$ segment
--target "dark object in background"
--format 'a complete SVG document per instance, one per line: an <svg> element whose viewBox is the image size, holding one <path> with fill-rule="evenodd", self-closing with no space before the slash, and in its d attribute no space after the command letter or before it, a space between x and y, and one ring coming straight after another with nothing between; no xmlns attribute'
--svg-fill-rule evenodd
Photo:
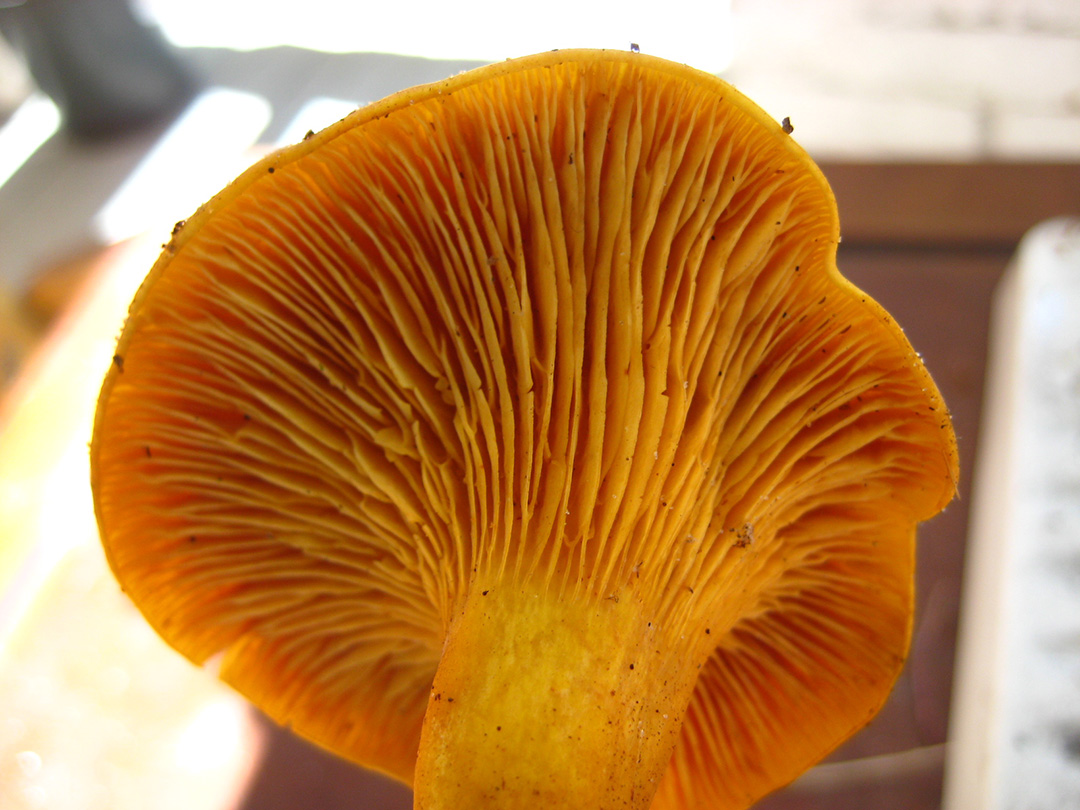
<svg viewBox="0 0 1080 810"><path fill-rule="evenodd" d="M54 100L62 113L65 130L80 140L103 140L172 116L192 95L197 84L157 30L137 20L126 0L14 0L0 0L0 32L23 57L37 85Z"/></svg>

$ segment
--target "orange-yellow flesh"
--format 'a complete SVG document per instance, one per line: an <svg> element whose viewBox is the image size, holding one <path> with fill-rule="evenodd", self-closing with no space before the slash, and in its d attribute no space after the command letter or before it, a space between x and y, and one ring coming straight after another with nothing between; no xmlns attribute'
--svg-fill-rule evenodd
<svg viewBox="0 0 1080 810"><path fill-rule="evenodd" d="M98 517L111 565L134 600L168 642L199 663L221 652L221 674L274 717L333 750L409 782L444 642L463 606L485 589L523 589L588 620L602 601L633 598L645 621L664 628L663 655L699 660L702 670L655 807L739 807L793 777L863 724L882 702L904 658L909 633L914 525L942 508L954 491L956 453L948 415L922 363L885 313L835 272L836 216L830 192L803 152L746 100L717 79L639 55L566 51L498 65L385 101L256 166L188 221L137 297L103 390L92 452Z"/></svg>
<svg viewBox="0 0 1080 810"><path fill-rule="evenodd" d="M414 778L416 810L450 810L463 807L518 808L547 807L632 808L647 809L669 763L701 661L702 653L669 637L669 629L648 621L647 605L627 594L621 600L595 600L585 610L580 603L529 590L502 587L472 593L453 621L432 688ZM686 655L667 655L674 645Z"/></svg>

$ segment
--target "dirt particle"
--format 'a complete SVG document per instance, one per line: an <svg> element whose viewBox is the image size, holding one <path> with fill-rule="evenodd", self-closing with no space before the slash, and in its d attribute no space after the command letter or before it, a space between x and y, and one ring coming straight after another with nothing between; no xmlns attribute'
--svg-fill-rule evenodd
<svg viewBox="0 0 1080 810"><path fill-rule="evenodd" d="M749 547L754 542L754 531L752 523L745 523L743 526L735 531L736 538L734 546L741 549Z"/></svg>

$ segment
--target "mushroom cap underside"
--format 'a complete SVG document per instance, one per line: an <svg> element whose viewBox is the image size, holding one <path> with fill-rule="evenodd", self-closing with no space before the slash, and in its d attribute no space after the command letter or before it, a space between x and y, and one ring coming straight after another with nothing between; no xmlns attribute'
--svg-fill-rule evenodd
<svg viewBox="0 0 1080 810"><path fill-rule="evenodd" d="M339 754L408 782L447 630L469 593L526 588L585 605L624 597L643 605L663 653L699 659L696 685L654 807L741 807L791 779L868 721L884 700L906 655L910 633L915 526L951 500L958 458L948 413L922 362L884 310L840 276L835 267L838 224L834 200L820 172L780 126L718 78L644 55L605 51L559 51L501 63L391 96L254 165L176 232L135 299L102 390L91 451L95 507L109 562L126 591L165 640L198 664L220 656L220 674L274 718Z"/></svg>

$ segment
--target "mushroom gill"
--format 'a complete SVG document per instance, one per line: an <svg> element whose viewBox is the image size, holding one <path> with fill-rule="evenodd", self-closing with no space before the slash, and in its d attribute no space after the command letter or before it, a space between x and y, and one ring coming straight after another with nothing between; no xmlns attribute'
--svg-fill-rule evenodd
<svg viewBox="0 0 1080 810"><path fill-rule="evenodd" d="M722 80L651 57L606 51L559 51L502 63L392 96L257 164L194 214L174 236L136 297L99 399L91 471L100 530L113 572L155 629L195 663L220 655L220 675L275 719L337 753L414 785L417 808L469 807L738 808L789 781L865 723L883 702L905 658L911 628L914 527L949 502L956 478L956 447L945 405L896 323L835 271L836 206L822 175L782 128Z"/></svg>

